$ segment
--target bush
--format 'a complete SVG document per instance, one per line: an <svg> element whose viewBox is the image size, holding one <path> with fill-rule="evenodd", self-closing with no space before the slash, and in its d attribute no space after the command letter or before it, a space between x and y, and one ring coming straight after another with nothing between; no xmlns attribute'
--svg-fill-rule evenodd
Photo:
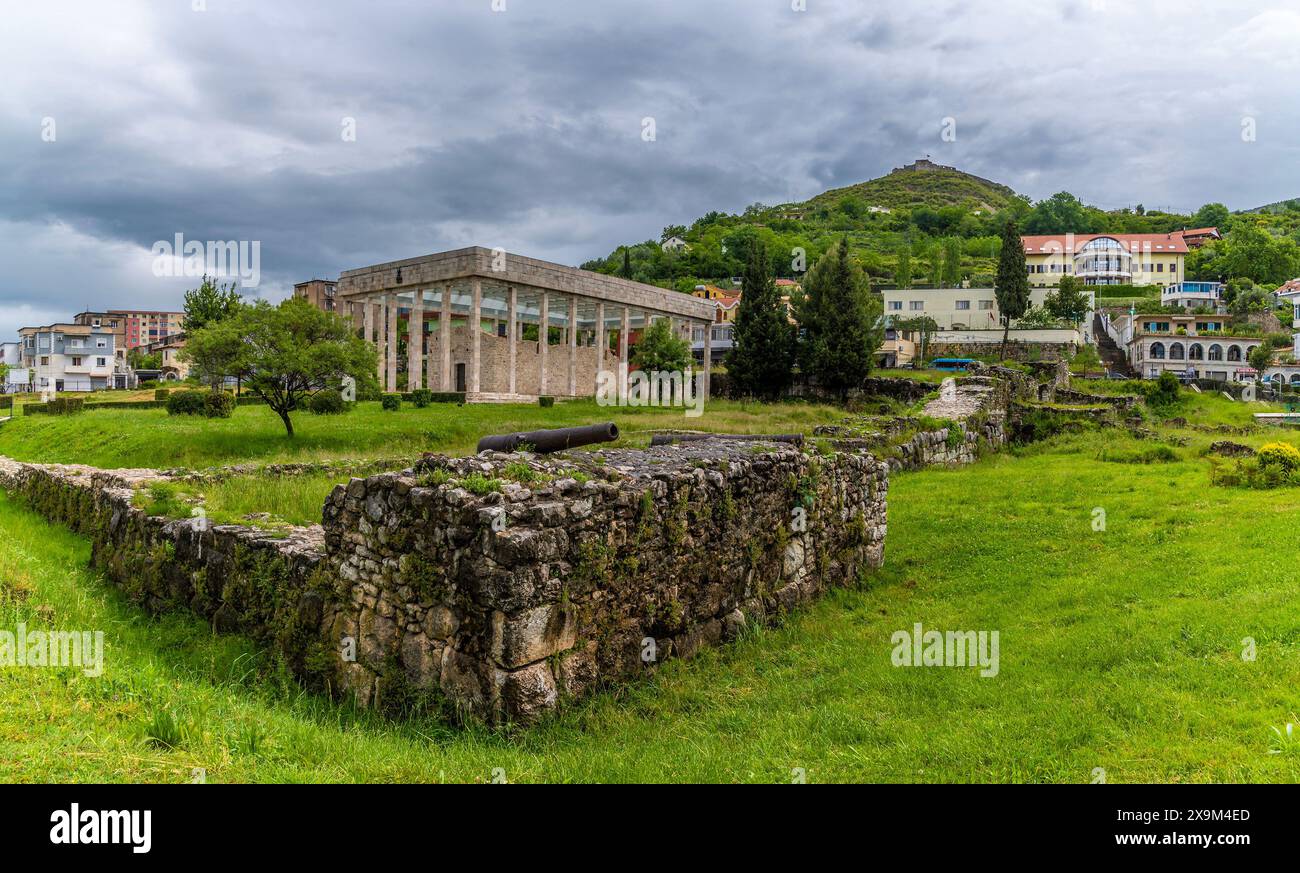
<svg viewBox="0 0 1300 873"><path fill-rule="evenodd" d="M155 389L158 384L158 380L145 380L138 383L139 389L144 390Z"/></svg>
<svg viewBox="0 0 1300 873"><path fill-rule="evenodd" d="M206 391L201 393L205 394L203 413L207 418L231 418L236 405L234 396L225 392Z"/></svg>
<svg viewBox="0 0 1300 873"><path fill-rule="evenodd" d="M1300 450L1288 443L1280 442L1272 442L1261 447L1258 453L1259 465L1261 469L1276 467L1287 475L1300 468Z"/></svg>
<svg viewBox="0 0 1300 873"><path fill-rule="evenodd" d="M340 392L334 389L324 389L314 394L309 403L309 409L313 414L322 415L332 415L347 412L347 406Z"/></svg>
<svg viewBox="0 0 1300 873"><path fill-rule="evenodd" d="M157 401L166 401L170 393L170 389L164 388L159 388L154 391L154 399Z"/></svg>
<svg viewBox="0 0 1300 873"><path fill-rule="evenodd" d="M41 410L47 414L56 415L67 415L78 414L84 410L84 400L80 398L57 398L42 405Z"/></svg>
<svg viewBox="0 0 1300 873"><path fill-rule="evenodd" d="M1146 401L1149 406L1156 407L1168 407L1177 404L1179 400L1179 392L1180 384L1178 378L1170 371L1164 371L1156 381L1146 389Z"/></svg>
<svg viewBox="0 0 1300 873"><path fill-rule="evenodd" d="M433 391L421 388L411 392L411 400L415 407L420 408L427 408L433 401Z"/></svg>
<svg viewBox="0 0 1300 873"><path fill-rule="evenodd" d="M171 393L166 400L168 415L205 415L206 401L204 391L184 390Z"/></svg>
<svg viewBox="0 0 1300 873"><path fill-rule="evenodd" d="M395 411L399 410L401 405L402 399L400 394L383 394L381 401L381 405L384 410Z"/></svg>
<svg viewBox="0 0 1300 873"><path fill-rule="evenodd" d="M549 408L554 406L555 398L552 396L539 396L538 401L541 408Z"/></svg>

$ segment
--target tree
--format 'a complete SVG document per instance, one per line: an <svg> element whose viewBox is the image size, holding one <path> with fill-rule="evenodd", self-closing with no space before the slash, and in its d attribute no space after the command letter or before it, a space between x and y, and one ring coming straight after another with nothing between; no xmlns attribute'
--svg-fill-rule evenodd
<svg viewBox="0 0 1300 873"><path fill-rule="evenodd" d="M809 271L804 283L804 297L800 301L797 316L803 335L798 357L805 373L815 377L821 387L839 394L842 400L867 377L883 335L880 299L870 291L867 279L849 255L847 239L842 237Z"/></svg>
<svg viewBox="0 0 1300 873"><path fill-rule="evenodd" d="M1014 220L1007 220L1002 235L1002 244L995 281L995 297L1004 329L1004 334L999 357L1005 360L1010 324L1024 315L1029 307L1030 299L1027 266L1023 244Z"/></svg>
<svg viewBox="0 0 1300 873"><path fill-rule="evenodd" d="M1090 308L1090 302L1083 281L1072 275L1066 275L1061 278L1056 290L1046 295L1043 307L1051 318L1077 325L1085 319Z"/></svg>
<svg viewBox="0 0 1300 873"><path fill-rule="evenodd" d="M161 370L162 360L161 353L146 354L142 351L142 347L136 347L128 350L127 356L128 364L133 370Z"/></svg>
<svg viewBox="0 0 1300 873"><path fill-rule="evenodd" d="M897 254L897 264L895 274L895 286L900 289L910 289L913 279L911 251L911 242L904 242Z"/></svg>
<svg viewBox="0 0 1300 873"><path fill-rule="evenodd" d="M1202 206L1194 215L1191 223L1197 228L1212 227L1225 228L1230 218L1229 209L1222 203L1210 203Z"/></svg>
<svg viewBox="0 0 1300 873"><path fill-rule="evenodd" d="M1034 208L1026 223L1026 231L1031 234L1059 234L1088 232L1090 228L1087 213L1083 205L1074 195L1063 191L1039 202Z"/></svg>
<svg viewBox="0 0 1300 873"><path fill-rule="evenodd" d="M621 276L624 278L631 279L632 273L630 251L627 247L623 247L623 262L621 270Z"/></svg>
<svg viewBox="0 0 1300 873"><path fill-rule="evenodd" d="M892 325L897 331L913 333L917 335L916 345L918 350L914 362L917 367L924 364L931 336L938 331L937 322L927 314L908 318L895 318Z"/></svg>
<svg viewBox="0 0 1300 873"><path fill-rule="evenodd" d="M1261 343L1252 350L1248 356L1248 361L1251 367L1257 371L1260 376L1263 376L1268 367L1272 365L1273 350L1268 343Z"/></svg>
<svg viewBox="0 0 1300 873"><path fill-rule="evenodd" d="M212 277L204 275L200 287L184 292L184 314L183 328L188 333L225 319L235 314L242 305L242 298L235 290L235 283L220 284Z"/></svg>
<svg viewBox="0 0 1300 873"><path fill-rule="evenodd" d="M335 386L347 375L357 380L359 390L377 391L375 380L377 353L369 343L353 334L351 323L332 312L321 311L301 298L288 298L275 307L263 300L242 307L232 316L192 332L181 354L201 380L217 386L225 377L235 377L279 415L290 438L295 436L290 413L302 407L317 391Z"/></svg>
<svg viewBox="0 0 1300 873"><path fill-rule="evenodd" d="M792 381L794 361L794 332L784 305L774 283L765 245L760 241L752 247L749 260L743 275L742 294L733 329L733 346L726 358L727 372L737 393L747 396L761 396L772 400L784 393Z"/></svg>
<svg viewBox="0 0 1300 873"><path fill-rule="evenodd" d="M947 237L943 243L943 260L941 274L941 285L945 287L957 287L961 281L961 244L959 239L955 237Z"/></svg>
<svg viewBox="0 0 1300 873"><path fill-rule="evenodd" d="M7 378L11 366L5 363L0 363L0 387L1 387L7 384Z"/></svg>
<svg viewBox="0 0 1300 873"><path fill-rule="evenodd" d="M630 357L631 361L646 373L661 372L684 372L691 367L692 357L689 342L675 335L669 319L656 319L650 325L634 348Z"/></svg>

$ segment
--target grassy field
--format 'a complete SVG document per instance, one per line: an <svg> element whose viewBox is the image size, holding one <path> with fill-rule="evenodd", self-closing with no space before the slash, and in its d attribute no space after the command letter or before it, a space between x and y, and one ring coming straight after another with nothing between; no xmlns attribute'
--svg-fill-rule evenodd
<svg viewBox="0 0 1300 873"><path fill-rule="evenodd" d="M97 409L74 416L21 416L0 426L0 454L24 461L52 463L80 463L103 467L201 468L247 461L262 463L331 459L417 456L428 451L470 455L481 435L615 421L623 434L616 446L646 446L653 430L668 428L742 433L809 432L816 425L841 420L843 411L825 404L786 403L774 406L721 400L709 401L702 416L688 419L681 409L600 407L592 400L559 403L550 410L527 404L432 405L422 410L405 403L399 411L382 411L378 402L360 403L351 414L319 417L302 411L294 414L296 436L289 440L278 417L264 406L238 407L231 419L219 420L169 415L162 409Z"/></svg>
<svg viewBox="0 0 1300 873"><path fill-rule="evenodd" d="M652 681L602 695L522 734L457 729L424 719L392 723L302 694L239 637L214 637L204 624L183 616L148 619L86 568L88 545L0 496L0 629L17 625L105 630L107 651L105 675L91 679L74 670L6 668L0 678L0 780L190 780L199 767L210 781L278 780L489 781L497 770L509 781L790 781L797 767L812 781L1091 781L1100 767L1109 781L1300 781L1300 742L1286 739L1285 724L1300 721L1300 576L1289 548L1300 492L1212 488L1201 452L1212 436L1185 429L1186 446L1173 446L1152 464L1103 461L1139 457L1153 444L1113 432L1067 436L963 468L898 475L891 484L886 566L865 589L839 592L769 629L688 662L669 662ZM920 621L927 629L999 631L999 675L982 679L974 669L893 667L890 636ZM1242 659L1247 637L1254 642L1254 660ZM1239 439L1258 444L1275 433ZM1102 509L1106 529L1093 529Z"/></svg>

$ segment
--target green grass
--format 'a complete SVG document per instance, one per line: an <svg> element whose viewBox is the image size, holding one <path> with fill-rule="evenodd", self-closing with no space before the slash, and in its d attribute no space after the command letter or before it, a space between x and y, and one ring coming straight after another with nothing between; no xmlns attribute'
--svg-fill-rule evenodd
<svg viewBox="0 0 1300 873"><path fill-rule="evenodd" d="M1189 431L1176 459L1156 464L1101 463L1101 453L1135 453L1154 443L1095 431L988 458L969 468L897 475L891 481L887 564L864 589L835 593L772 628L687 662L669 662L654 679L599 696L525 733L454 729L428 719L392 723L302 693L240 637L214 637L204 623L179 615L150 620L87 569L88 544L0 497L0 624L105 630L108 666L98 680L70 671L6 668L0 681L0 780L190 781L193 768L205 768L209 781L490 781L496 769L511 781L660 781L789 782L796 767L811 781L1091 781L1094 767L1106 768L1108 782L1299 781L1300 745L1278 738L1287 723L1300 721L1300 593L1289 543L1300 506L1300 488L1265 492L1211 487L1202 450L1213 437ZM1001 673L985 680L975 670L892 667L890 635L919 621L928 629L1000 631ZM1247 636L1256 642L1256 660L1240 657ZM1105 510L1105 531L1092 528L1097 509Z"/></svg>
<svg viewBox="0 0 1300 873"><path fill-rule="evenodd" d="M838 421L843 411L824 404L787 403L774 406L730 401L709 401L701 418L686 418L681 409L637 408L602 408L593 401L562 402L548 409L526 404L433 405L422 410L405 403L399 412L382 411L378 402L361 403L354 412L336 417L294 413L296 436L289 440L277 416L263 406L238 407L230 420L168 415L164 410L92 410L75 417L39 416L19 417L0 426L0 455L31 462L88 464L101 467L201 468L247 461L263 463L328 459L416 456L428 451L470 455L482 435L614 421L622 432L620 446L646 446L652 430L670 428L748 433L769 432L810 432L815 425Z"/></svg>

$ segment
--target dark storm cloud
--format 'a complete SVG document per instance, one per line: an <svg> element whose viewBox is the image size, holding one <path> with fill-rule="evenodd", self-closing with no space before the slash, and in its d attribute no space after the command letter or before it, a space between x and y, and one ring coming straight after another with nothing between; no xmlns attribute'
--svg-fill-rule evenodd
<svg viewBox="0 0 1300 873"><path fill-rule="evenodd" d="M710 211L792 200L873 177L925 153L1039 198L1066 188L1102 205L1225 202L1240 208L1300 193L1293 171L1297 130L1292 96L1300 15L1281 5L1065 0L1060 2L897 4L812 0L798 13L787 0L720 0L711 3L506 0L504 12L493 12L491 0L361 3L206 0L207 12L192 12L189 0L106 4L55 0L10 11L0 41L0 261L0 334L7 338L21 321L71 316L74 306L176 305L185 280L154 278L147 250L158 239L255 240L262 242L262 293L278 297L297 279L466 244L493 245L574 264ZM1258 142L1239 137L1244 117L1256 119ZM55 143L40 137L46 116L58 122ZM355 142L340 137L346 118L355 122ZM641 138L646 117L654 119L655 141ZM956 140L941 139L945 119L952 119Z"/></svg>

